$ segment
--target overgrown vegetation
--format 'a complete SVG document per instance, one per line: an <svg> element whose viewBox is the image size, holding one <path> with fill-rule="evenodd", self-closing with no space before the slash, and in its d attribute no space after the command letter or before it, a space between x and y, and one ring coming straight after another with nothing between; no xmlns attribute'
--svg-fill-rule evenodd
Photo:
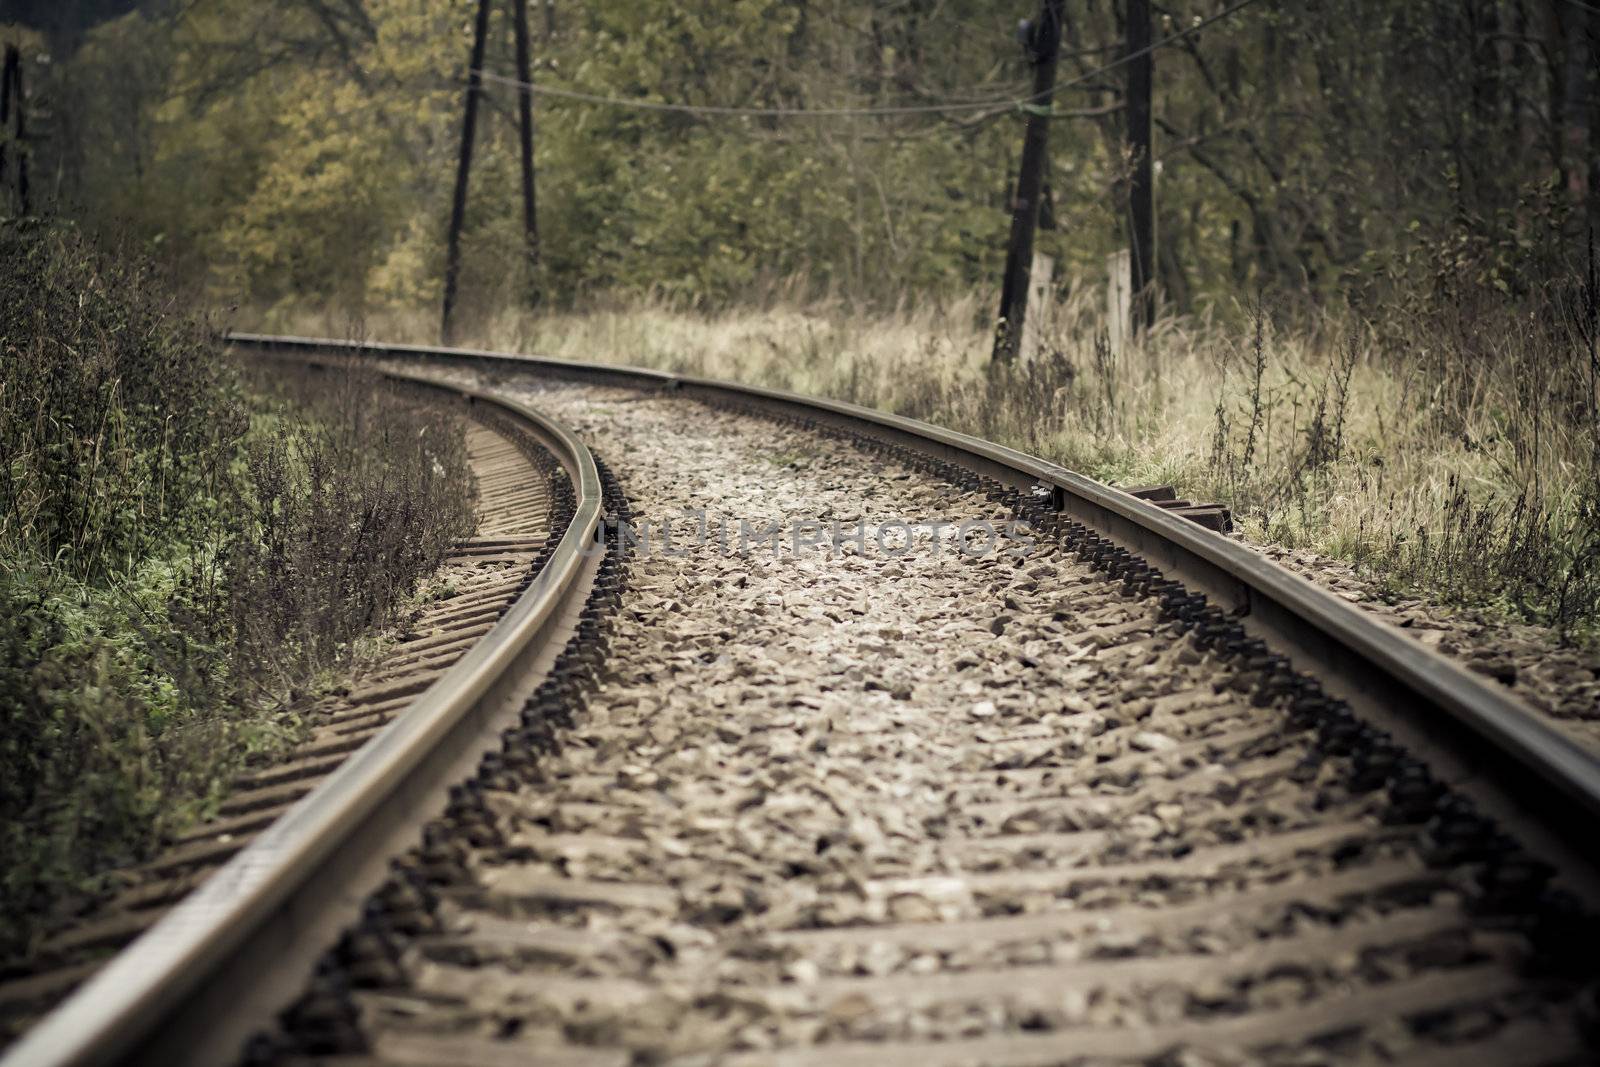
<svg viewBox="0 0 1600 1067"><path fill-rule="evenodd" d="M350 370L324 371L308 377L258 371L246 379L268 407L244 453L248 490L240 500L241 516L252 536L234 541L228 557L231 631L237 660L250 665L248 684L264 698L339 661L350 639L384 622L418 577L431 571L456 540L471 531L473 518L462 488L470 482L460 427L420 400L411 402L391 387L376 401L374 379Z"/></svg>
<svg viewBox="0 0 1600 1067"><path fill-rule="evenodd" d="M1394 592L1408 591L1547 624L1572 641L1600 640L1600 357L1596 352L1597 285L1593 255L1564 251L1554 224L1537 245L1544 264L1521 263L1522 277L1553 277L1549 285L1507 285L1495 250L1476 260L1451 241L1416 259L1415 276L1389 289L1414 295L1361 312L1254 303L1229 316L1166 317L1142 342L1115 351L1104 334L1103 290L1081 283L1046 315L1039 358L1014 368L989 364L991 294L903 303L891 312L870 311L843 301L805 303L775 291L764 303L735 311L706 312L659 300L601 302L557 315L504 311L463 343L579 359L605 359L723 377L862 403L998 440L1121 484L1174 483L1187 495L1232 506L1247 536L1353 561ZM428 340L435 325L428 316L390 316L367 325L377 337ZM305 316L278 316L266 326L315 333L348 326Z"/></svg>
<svg viewBox="0 0 1600 1067"><path fill-rule="evenodd" d="M429 408L374 401L375 382L339 375L308 389L283 372L244 381L221 357L216 342L145 262L97 251L70 229L35 223L0 223L0 532L0 945L0 957L20 951L41 922L94 889L98 873L135 860L210 804L250 754L276 748L295 737L300 696L349 652L352 640L390 616L408 588L470 524L464 449L457 425Z"/></svg>

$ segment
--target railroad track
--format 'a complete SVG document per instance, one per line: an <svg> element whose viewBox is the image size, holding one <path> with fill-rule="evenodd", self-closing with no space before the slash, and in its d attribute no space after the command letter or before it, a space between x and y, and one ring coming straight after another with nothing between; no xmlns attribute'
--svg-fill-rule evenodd
<svg viewBox="0 0 1600 1067"><path fill-rule="evenodd" d="M550 671L501 732L462 742L456 786L437 819L391 813L392 869L304 981L304 955L259 973L221 962L209 998L96 980L20 1044L9 1063L228 1062L249 1024L248 1064L876 1064L1235 1063L1574 1064L1594 1062L1595 827L1600 781L1595 760L1490 686L1232 543L1139 500L991 444L846 406L676 376L478 353L236 336L237 345L305 356L361 358L547 416L546 434L597 446L618 475L608 510L634 537L614 538L590 612L568 637L545 644ZM341 882L297 864L296 907L310 915ZM1021 519L1035 536L973 552L964 532ZM204 1057L192 1051L225 1006L234 1022ZM144 938L112 965L131 984Z"/></svg>

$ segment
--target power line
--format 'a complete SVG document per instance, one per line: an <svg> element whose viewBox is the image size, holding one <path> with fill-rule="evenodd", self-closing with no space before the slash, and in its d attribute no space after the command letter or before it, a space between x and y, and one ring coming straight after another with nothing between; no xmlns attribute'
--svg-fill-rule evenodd
<svg viewBox="0 0 1600 1067"><path fill-rule="evenodd" d="M500 75L482 72L483 80L518 88L525 88L537 95L602 105L648 111L723 116L782 118L823 118L857 116L880 116L988 110L1013 106L1022 101L1006 98L990 100L858 108L776 108L711 105L692 105L609 96L582 91L531 84Z"/></svg>
<svg viewBox="0 0 1600 1067"><path fill-rule="evenodd" d="M1025 107L1041 99L1041 94L986 101L957 101L931 104L825 108L784 108L717 105L696 105L611 96L579 90L545 86L480 70L481 80L528 90L537 95L599 105L646 111L697 115L772 118L888 117L906 115L975 112L995 112ZM1253 4L1257 0L1238 0L1234 4L1140 50L1126 54L1111 62L1057 85L1057 91L1084 83L1116 69L1133 60L1189 37Z"/></svg>

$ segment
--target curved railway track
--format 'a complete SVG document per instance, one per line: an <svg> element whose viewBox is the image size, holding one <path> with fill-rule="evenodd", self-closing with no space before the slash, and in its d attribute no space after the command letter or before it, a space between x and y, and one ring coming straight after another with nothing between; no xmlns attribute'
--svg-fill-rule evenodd
<svg viewBox="0 0 1600 1067"><path fill-rule="evenodd" d="M214 877L22 1041L4 1063L227 1062L252 1028L245 1063L486 1067L510 1063L975 1064L1117 1063L1576 1064L1594 1062L1597 761L1491 686L1239 546L1142 501L996 445L844 405L654 372L472 352L236 335L234 344L297 358L367 358L532 423L584 492L544 574L583 569L577 546L599 519L573 427L615 466L607 512L636 535L610 541L582 619L537 646L546 670L471 674L519 690L436 760L419 731L409 757L458 782L442 811L320 788L232 861L258 855L274 900L237 904ZM1007 552L963 553L949 530L889 552L881 532L898 519L1028 524L1039 535ZM737 522L806 521L788 551L729 551ZM317 843L281 857L269 844L298 816ZM255 926L183 938L226 905ZM371 836L337 808L353 799L387 824ZM816 544L829 523L864 524L860 541ZM367 877L353 880L324 858L349 848ZM387 792L410 790L398 765L367 779ZM328 945L307 983L308 953Z"/></svg>

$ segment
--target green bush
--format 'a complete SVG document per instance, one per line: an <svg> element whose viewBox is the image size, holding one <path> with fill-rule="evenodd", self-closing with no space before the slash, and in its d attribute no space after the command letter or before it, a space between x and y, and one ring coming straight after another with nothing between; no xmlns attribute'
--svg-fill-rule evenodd
<svg viewBox="0 0 1600 1067"><path fill-rule="evenodd" d="M410 588L471 525L464 443L455 419L400 394L377 398L378 380L342 372L310 389L282 376L246 382L148 264L105 253L68 228L29 222L0 227L0 518L0 957L24 952L43 929L104 887L106 871L138 860L214 803L250 755L280 749L298 736L298 710L322 672L345 661L355 638L391 618Z"/></svg>
<svg viewBox="0 0 1600 1067"><path fill-rule="evenodd" d="M25 221L0 226L0 342L6 359L0 391L0 547L39 554L76 578L99 578L126 570L175 528L205 517L189 502L215 491L248 424L239 393L202 324L179 312L177 296L161 285L148 262L99 251L72 230Z"/></svg>

